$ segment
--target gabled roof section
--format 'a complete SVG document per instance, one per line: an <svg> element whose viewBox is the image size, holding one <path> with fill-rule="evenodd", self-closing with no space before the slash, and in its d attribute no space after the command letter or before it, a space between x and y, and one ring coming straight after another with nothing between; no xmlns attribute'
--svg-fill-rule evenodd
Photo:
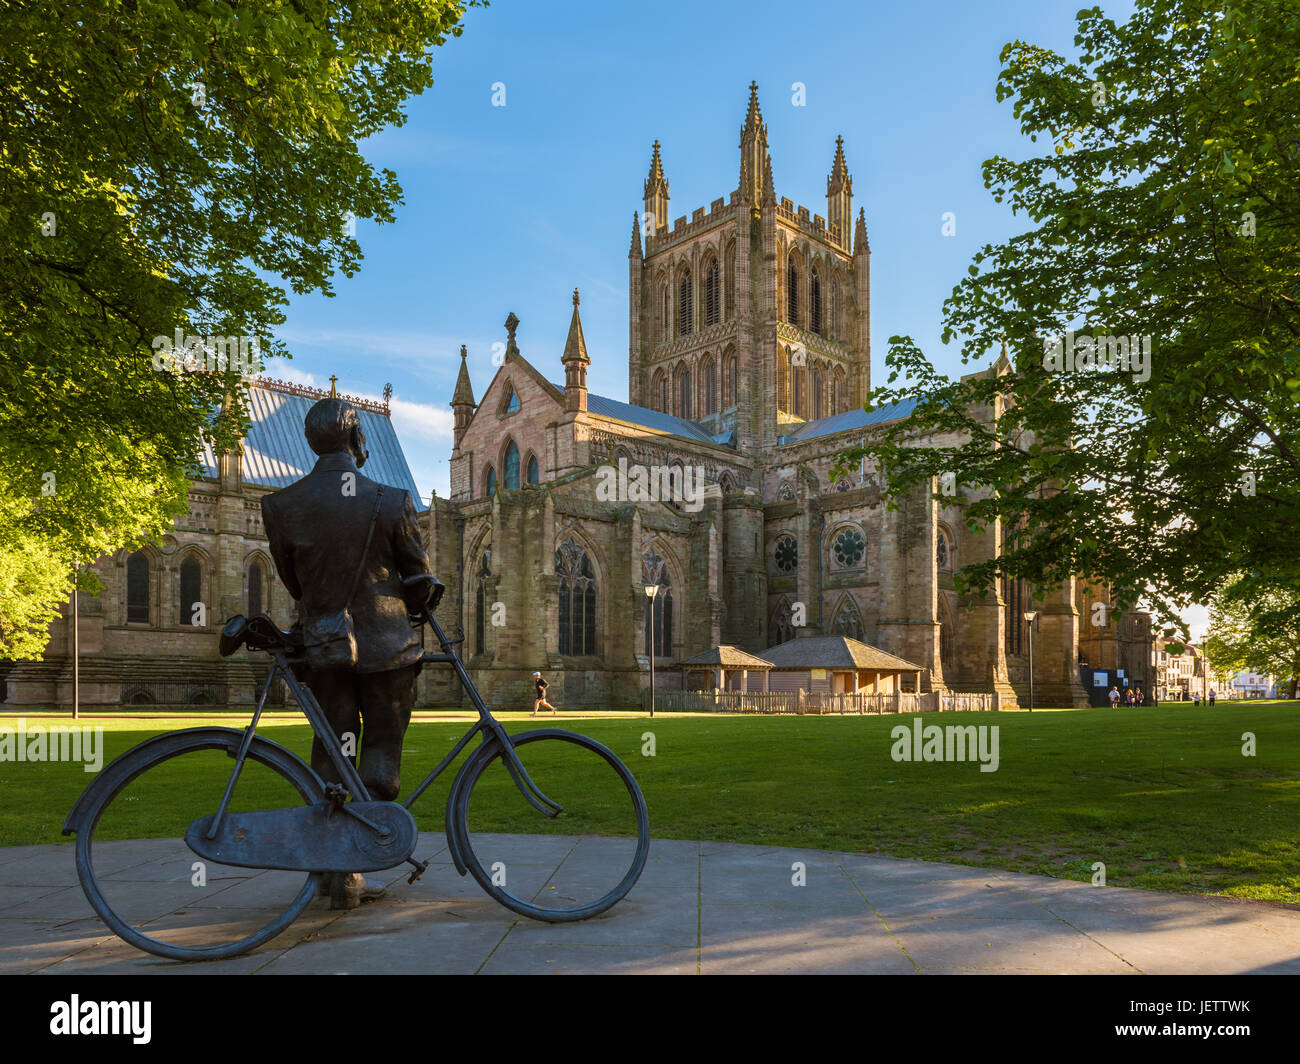
<svg viewBox="0 0 1300 1064"><path fill-rule="evenodd" d="M678 663L676 667L687 668L707 666L736 669L766 670L772 668L772 663L743 651L731 645L719 645Z"/></svg>
<svg viewBox="0 0 1300 1064"><path fill-rule="evenodd" d="M512 351L508 348L505 361L499 369L492 383L488 386L490 390L497 378L511 366L517 366L532 379L562 408L565 403L564 389L547 380L515 347Z"/></svg>
<svg viewBox="0 0 1300 1064"><path fill-rule="evenodd" d="M588 398L588 413L617 420L671 434L695 441L715 443L714 437L693 422L647 408L637 406L589 393Z"/></svg>
<svg viewBox="0 0 1300 1064"><path fill-rule="evenodd" d="M814 668L835 669L867 669L885 672L892 671L923 671L921 667L877 648L844 636L796 638L763 651L762 656L778 670Z"/></svg>
<svg viewBox="0 0 1300 1064"><path fill-rule="evenodd" d="M320 396L307 394L308 389L283 390L254 381L247 388L251 424L243 442L242 477L244 483L282 489L306 475L313 469L318 457L308 445L303 430L305 417ZM361 473L372 480L408 491L417 510L425 509L389 416L363 406L356 406L369 455ZM217 463L210 445L205 443L201 460L204 476L215 479L218 475Z"/></svg>
<svg viewBox="0 0 1300 1064"><path fill-rule="evenodd" d="M911 415L916 406L916 400L909 399L867 412L860 408L823 418L808 421L786 434L785 443L796 443L845 431L860 429L904 418Z"/></svg>

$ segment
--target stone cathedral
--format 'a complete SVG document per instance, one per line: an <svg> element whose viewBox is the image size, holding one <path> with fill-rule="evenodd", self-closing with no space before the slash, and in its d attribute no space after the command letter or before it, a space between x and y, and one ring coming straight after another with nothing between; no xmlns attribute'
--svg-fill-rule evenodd
<svg viewBox="0 0 1300 1064"><path fill-rule="evenodd" d="M427 517L431 560L449 588L441 612L466 632L463 654L483 694L503 705L527 704L531 671L542 670L569 705L631 705L641 700L653 653L657 687L680 688L678 662L722 644L760 656L766 648L805 636L847 636L917 665L921 690L997 691L1008 706L1027 688L1027 589L1012 581L996 596L967 603L954 591L953 570L995 548L999 535L968 535L957 510L921 492L887 512L876 472L868 467L831 482L833 461L881 425L909 415L910 405L863 412L870 385L870 252L865 211L855 213L842 137L833 145L824 216L777 194L757 86L752 84L740 138L737 188L709 205L672 219L665 152L656 140L629 248L629 401L592 395L577 291L562 353L563 384L548 379L554 354L525 353L514 314L507 319L506 360L477 400L463 359L451 403L454 419L450 499L434 499ZM1074 583L1035 603L1035 687L1038 704L1086 705L1079 672L1081 589ZM602 487L610 468L676 472L687 485L700 478L699 498L610 496ZM427 700L454 701L458 693L437 676L425 677ZM643 590L651 582L662 588L652 607ZM985 372L1009 372L1005 357Z"/></svg>
<svg viewBox="0 0 1300 1064"><path fill-rule="evenodd" d="M922 490L887 510L877 470L867 467L831 482L836 457L911 410L905 405L863 412L870 385L870 252L865 211L856 212L842 139L832 150L824 216L777 195L756 85L751 85L734 190L672 221L665 154L656 140L629 247L628 402L590 394L578 292L560 355L519 340L519 320L508 316L505 360L476 400L463 353L454 393L450 499L435 498L421 516L433 569L449 588L438 611L444 628L464 631L463 656L484 696L503 710L531 705L531 672L544 671L563 708L629 708L641 703L653 666L657 689L681 689L687 677L678 664L720 646L741 659L786 643L778 658L799 663L834 637L845 637L854 662L863 651L903 659L910 689L997 692L1005 706L1027 695L1029 634L1022 614L1032 607L1035 699L1039 705L1086 705L1080 670L1085 658L1138 672L1151 656L1143 614L1081 629L1104 590L1076 581L1033 603L1020 582L1006 582L995 596L966 602L954 591L954 570L997 549L1003 529L971 536L956 506ZM260 497L305 475L315 462L302 437L302 417L322 392L272 380L250 385L251 429L234 454L204 454L187 513L159 543L96 561L105 592L79 603L82 700L95 709L137 704L240 707L256 699L266 664L247 655L219 658L216 635L227 615L268 611L283 628L293 622L294 604L273 572L260 519ZM0 687L10 708L69 707L72 700L72 638L66 609L40 662L0 663ZM372 451L366 474L418 496L386 406L354 398ZM420 705L462 704L450 669L424 670ZM690 492L626 490L639 470ZM857 676L810 671L811 689L834 692ZM984 372L1010 372L1005 356Z"/></svg>

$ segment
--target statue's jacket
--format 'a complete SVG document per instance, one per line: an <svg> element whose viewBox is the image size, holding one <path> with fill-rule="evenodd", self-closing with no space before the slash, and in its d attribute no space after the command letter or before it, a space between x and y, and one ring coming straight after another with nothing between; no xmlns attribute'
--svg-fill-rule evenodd
<svg viewBox="0 0 1300 1064"><path fill-rule="evenodd" d="M310 474L289 486L262 498L261 507L272 556L282 581L299 605L299 619L303 624L343 608L356 572L380 484L361 475L351 454L331 453L320 457ZM401 579L431 572L412 499L406 490L386 486L351 607L358 657L355 672L368 673L397 669L419 662L423 653L418 632L411 624L401 592Z"/></svg>

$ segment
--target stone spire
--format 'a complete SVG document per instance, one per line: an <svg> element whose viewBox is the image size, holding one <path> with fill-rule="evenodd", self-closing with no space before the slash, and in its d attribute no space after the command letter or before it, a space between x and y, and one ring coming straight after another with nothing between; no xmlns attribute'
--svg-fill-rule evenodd
<svg viewBox="0 0 1300 1064"><path fill-rule="evenodd" d="M587 411L586 367L591 363L586 350L579 312L579 291L575 288L573 294L573 311L568 335L562 358L566 376L565 394L566 400L566 409L570 411Z"/></svg>
<svg viewBox="0 0 1300 1064"><path fill-rule="evenodd" d="M454 448L458 450L462 438L471 420L477 404L474 399L466 360L467 356L467 347L462 344L460 352L462 361L453 395L449 405L454 409Z"/></svg>
<svg viewBox="0 0 1300 1064"><path fill-rule="evenodd" d="M828 224L833 228L838 225L840 244L845 247L849 247L850 229L852 218L852 179L848 172L843 150L843 136L837 136L835 153L830 174L827 180L827 214Z"/></svg>
<svg viewBox="0 0 1300 1064"><path fill-rule="evenodd" d="M762 202L764 206L774 206L776 203L776 199L770 154L766 154L763 182Z"/></svg>
<svg viewBox="0 0 1300 1064"><path fill-rule="evenodd" d="M869 251L869 244L864 210L860 208L859 215L856 224L853 245L853 253L856 254Z"/></svg>
<svg viewBox="0 0 1300 1064"><path fill-rule="evenodd" d="M648 178L644 184L644 211L648 219L647 228L648 233L654 233L668 225L669 186L663 169L659 143L656 139L653 144L652 157Z"/></svg>
<svg viewBox="0 0 1300 1064"><path fill-rule="evenodd" d="M762 117L758 99L756 82L751 82L750 95L746 119L741 131L740 142L741 155L739 189L741 199L755 206L761 202L764 196L765 166L771 168L768 154L767 131Z"/></svg>
<svg viewBox="0 0 1300 1064"><path fill-rule="evenodd" d="M629 258L638 259L642 258L642 251L640 227L638 214L634 211L631 241L629 253Z"/></svg>

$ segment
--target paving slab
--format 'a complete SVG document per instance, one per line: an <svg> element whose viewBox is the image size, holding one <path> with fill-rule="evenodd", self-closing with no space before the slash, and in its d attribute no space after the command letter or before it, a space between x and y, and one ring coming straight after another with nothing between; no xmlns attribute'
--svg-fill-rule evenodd
<svg viewBox="0 0 1300 1064"><path fill-rule="evenodd" d="M430 864L420 881L408 883L409 865L366 875L388 887L384 898L348 912L335 911L320 897L282 935L245 956L220 961L178 962L142 953L113 936L92 912L76 877L74 847L61 845L0 848L0 973L209 974L989 974L1300 973L1300 908L1110 887L995 870L827 851L682 840L654 840L642 878L623 900L598 918L562 924L530 920L500 906L470 877L457 874L443 834L421 833L416 855ZM193 855L175 839L97 843L94 857L108 891L123 892L139 925L197 943L215 929L229 934L273 915L272 902L297 892L304 874L211 866L201 888L189 882ZM602 861L627 843L588 837L493 835L477 840L479 859L502 862L509 887L543 906L586 895L601 882Z"/></svg>

